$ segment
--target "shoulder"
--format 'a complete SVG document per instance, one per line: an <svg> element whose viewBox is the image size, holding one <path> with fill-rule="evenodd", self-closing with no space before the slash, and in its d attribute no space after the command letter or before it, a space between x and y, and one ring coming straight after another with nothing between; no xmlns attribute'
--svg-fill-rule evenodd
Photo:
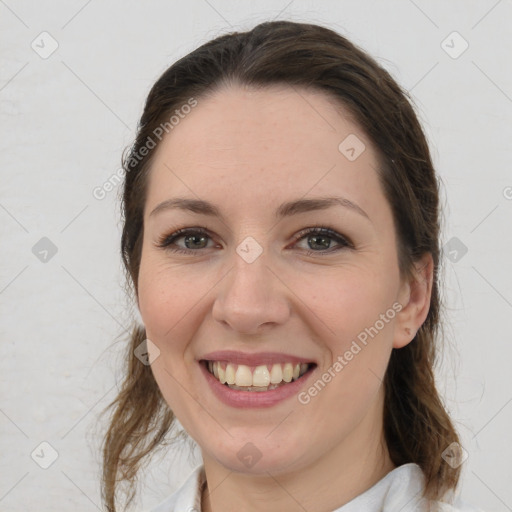
<svg viewBox="0 0 512 512"><path fill-rule="evenodd" d="M453 504L442 502L437 502L438 506L438 511L441 512L484 512L482 509L472 506L458 498Z"/></svg>
<svg viewBox="0 0 512 512"><path fill-rule="evenodd" d="M144 512L200 512L201 508L201 491L202 487L205 482L204 466L200 464L192 470L182 486L155 507Z"/></svg>
<svg viewBox="0 0 512 512"><path fill-rule="evenodd" d="M460 498L452 493L445 495L440 501L430 502L421 497L425 483L425 478L420 466L414 463L408 463L394 469L379 482L382 487L386 489L383 507L383 512L392 512L396 510L403 512L485 512L480 509L469 505Z"/></svg>

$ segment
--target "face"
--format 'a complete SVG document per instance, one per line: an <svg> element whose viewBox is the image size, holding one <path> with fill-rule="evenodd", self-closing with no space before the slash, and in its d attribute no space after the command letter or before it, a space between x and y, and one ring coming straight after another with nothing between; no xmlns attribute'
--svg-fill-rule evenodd
<svg viewBox="0 0 512 512"><path fill-rule="evenodd" d="M202 101L165 137L156 152L149 178L144 215L144 235L138 287L138 303L148 338L154 344L151 369L168 405L203 452L203 458L234 471L251 473L292 471L340 453L357 455L358 447L368 446L369 437L378 437L383 401L382 381L395 339L405 290L399 274L395 232L391 210L378 181L376 152L360 128L322 93L278 87L257 91L231 86ZM269 352L280 362L313 362L304 376L273 391L229 391L242 399L236 403L218 394L219 382L213 384L201 361L213 352L227 350L254 357L247 366L270 366ZM216 211L182 205L154 210L163 202L178 198L209 202ZM311 199L339 198L320 208ZM246 454L259 458L256 465L247 464ZM276 400L263 395L278 392ZM284 392L287 386L295 386L292 393ZM290 207L284 205L307 200Z"/></svg>

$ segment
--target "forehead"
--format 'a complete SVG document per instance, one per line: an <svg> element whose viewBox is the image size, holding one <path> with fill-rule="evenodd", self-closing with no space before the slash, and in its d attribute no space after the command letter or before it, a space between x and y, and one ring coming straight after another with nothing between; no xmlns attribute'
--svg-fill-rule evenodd
<svg viewBox="0 0 512 512"><path fill-rule="evenodd" d="M282 86L255 90L238 86L226 87L203 99L198 98L197 103L163 139L156 151L150 174L147 202L153 205L174 195L188 195L211 199L218 202L243 204L246 209L307 194L324 195L336 189L345 196L367 206L368 210L378 210L379 204L383 199L376 171L378 163L375 151L367 137L347 112L331 98L322 92ZM350 160L345 152L347 139L360 155Z"/></svg>
<svg viewBox="0 0 512 512"><path fill-rule="evenodd" d="M300 150L295 159L299 160L306 154L312 157L319 151L336 158L339 154L338 143L352 132L362 138L366 137L352 119L348 111L335 103L333 99L320 91L278 86L256 89L239 86L227 86L205 98L197 100L197 104L164 139L161 148L173 149L176 158L191 156L196 160L214 155L227 160L236 156L258 156L259 160L271 159L289 149ZM287 154L288 159L294 155Z"/></svg>

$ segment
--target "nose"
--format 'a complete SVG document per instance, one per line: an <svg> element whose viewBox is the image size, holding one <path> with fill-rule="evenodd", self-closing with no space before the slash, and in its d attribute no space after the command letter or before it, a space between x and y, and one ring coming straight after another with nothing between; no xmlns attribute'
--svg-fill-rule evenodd
<svg viewBox="0 0 512 512"><path fill-rule="evenodd" d="M265 253L261 255L254 261L249 263L235 253L233 265L226 276L222 281L213 305L212 316L217 321L239 333L248 334L256 334L269 327L284 324L290 316L290 304L286 292L287 288L278 277L276 272L269 266Z"/></svg>

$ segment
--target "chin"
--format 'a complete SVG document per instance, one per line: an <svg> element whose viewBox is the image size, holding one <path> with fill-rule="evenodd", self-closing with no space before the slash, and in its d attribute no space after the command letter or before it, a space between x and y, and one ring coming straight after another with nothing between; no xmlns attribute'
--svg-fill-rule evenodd
<svg viewBox="0 0 512 512"><path fill-rule="evenodd" d="M217 462L219 464L231 471L239 473L245 473L253 475L260 475L277 474L287 471L300 464L296 447L301 445L291 440L289 446L284 447L281 443L272 442L268 434L269 430L265 428L265 432L258 436L253 435L239 436L235 438L230 437L220 450L218 444L214 447L214 451L210 453Z"/></svg>

